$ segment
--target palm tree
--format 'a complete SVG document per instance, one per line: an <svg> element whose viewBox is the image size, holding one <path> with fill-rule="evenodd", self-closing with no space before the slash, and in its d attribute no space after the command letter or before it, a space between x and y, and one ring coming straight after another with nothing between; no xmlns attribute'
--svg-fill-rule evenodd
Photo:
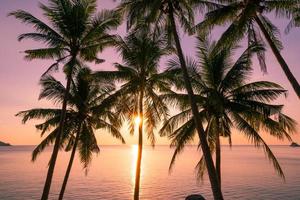
<svg viewBox="0 0 300 200"><path fill-rule="evenodd" d="M217 2L221 2L225 4L220 4L220 8L214 10L207 13L204 21L195 26L201 30L210 29L216 25L223 25L228 23L232 23L220 39L225 42L221 45L229 46L243 38L247 35L249 44L256 43L265 43L260 34L261 32L271 48L272 51L289 81L299 98L300 98L300 85L290 70L289 67L282 56L280 52L283 46L278 37L280 33L279 29L276 27L266 15L267 14L274 11L277 16L289 18L295 9L299 7L300 0L280 1L256 0L221 0L223 1L216 0ZM265 55L261 50L258 55L262 70L266 73Z"/></svg>
<svg viewBox="0 0 300 200"><path fill-rule="evenodd" d="M206 138L203 126L200 122L200 117L190 80L178 33L176 22L182 27L184 28L184 31L189 31L194 21L194 10L203 10L204 8L215 9L218 5L209 1L201 0L151 0L153 1L145 0L136 1L134 0L122 0L118 8L121 13L126 16L128 28L134 27L138 27L140 22L143 21L154 26L155 32L165 31L168 34L169 42L175 42L177 52L183 73L185 83L185 87L188 93L190 103L194 117L199 138L201 142L201 146L206 162L211 185L214 197L217 200L222 200L223 198L219 185L209 147Z"/></svg>
<svg viewBox="0 0 300 200"><path fill-rule="evenodd" d="M24 23L31 25L34 29L34 32L26 33L20 35L18 40L29 39L44 43L47 47L28 50L25 51L25 58L30 60L37 59L50 59L57 60L47 70L43 75L44 76L50 72L58 69L59 65L63 64L67 80L66 89L62 106L60 124L58 129L45 183L43 193L41 199L44 200L48 199L50 189L61 138L64 127L64 121L66 113L67 101L67 94L70 88L71 82L71 78L75 68L80 67L82 61L94 61L98 64L104 60L97 58L97 53L107 46L113 43L113 36L109 35L108 31L118 26L120 22L119 17L116 13L109 11L103 11L100 13L96 13L96 0L49 0L49 5L45 5L40 3L40 7L43 12L44 17L48 20L49 25L34 16L28 12L21 10L14 11L9 14L15 17Z"/></svg>
<svg viewBox="0 0 300 200"><path fill-rule="evenodd" d="M112 106L102 105L107 97L114 88L113 84L105 83L98 84L88 78L91 72L88 68L81 69L72 82L68 96L68 105L65 122L66 126L64 130L60 145L60 148L64 147L68 151L72 149L70 160L67 169L59 197L60 200L64 198L63 197L71 170L76 151L78 149L81 162L86 171L92 160L92 153L99 153L100 149L99 149L95 135L95 129L105 129L115 137L125 143L125 142L121 134L118 130L121 124L118 119L118 116L113 113L110 108ZM36 125L36 128L42 132L42 135L51 130L50 134L34 149L32 156L32 161L35 161L38 155L48 146L54 142L59 126L61 115L60 109L47 109L38 108L20 112L16 115L22 117L23 124L32 119L45 119L43 123ZM46 76L41 80L42 90L40 97L54 101L55 103L59 103L63 102L65 92L66 88L58 81L51 76Z"/></svg>
<svg viewBox="0 0 300 200"><path fill-rule="evenodd" d="M135 182L134 197L135 200L139 200L140 181L141 165L144 131L153 146L155 145L155 139L154 130L161 120L167 116L168 112L167 106L164 104L159 96L158 92L164 92L170 90L170 85L168 81L170 78L167 73L160 73L158 69L160 58L164 55L168 54L170 50L167 46L163 36L151 38L143 31L128 35L124 40L120 39L117 48L121 54L124 64L115 63L116 71L102 71L96 72L94 76L96 79L105 77L109 80L120 81L122 84L117 92L113 94L114 98L109 99L113 102L118 101L117 111L129 121L130 129L130 134L134 133L135 122L137 117L140 119L138 125L138 151Z"/></svg>
<svg viewBox="0 0 300 200"><path fill-rule="evenodd" d="M221 155L220 136L227 137L231 146L231 130L235 128L245 135L249 141L253 143L256 147L262 146L269 159L280 176L284 178L283 172L276 158L268 146L259 133L262 129L278 139L287 139L291 140L289 133L295 131L295 121L282 113L282 105L278 105L268 104L287 91L277 84L271 82L263 81L248 83L246 81L251 73L251 57L258 51L262 50L260 46L250 45L234 63L231 59L236 48L226 49L219 49L217 43L211 43L203 37L198 37L197 54L198 60L189 59L188 65L192 75L192 84L196 94L195 96L200 113L202 123L207 123L206 131L210 147L212 153L216 152L216 170L221 188ZM176 147L170 166L170 170L175 162L177 155L183 150L185 145L194 139L196 128L192 114L191 107L187 104L188 98L188 94L172 92L162 96L167 101L180 107L180 112L167 120L160 131L160 135L167 136L172 139L171 145ZM205 169L205 161L203 157L197 165L198 173L198 177L202 177ZM180 64L176 59L169 62L171 68L180 68ZM180 86L180 80L176 83Z"/></svg>

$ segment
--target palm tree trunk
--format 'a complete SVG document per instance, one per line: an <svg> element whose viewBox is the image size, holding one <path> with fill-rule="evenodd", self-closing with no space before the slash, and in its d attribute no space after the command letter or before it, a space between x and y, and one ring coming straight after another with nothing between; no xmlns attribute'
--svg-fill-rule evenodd
<svg viewBox="0 0 300 200"><path fill-rule="evenodd" d="M219 134L217 131L216 138L216 171L219 183L220 189L220 191L222 187L221 186L221 153L220 138Z"/></svg>
<svg viewBox="0 0 300 200"><path fill-rule="evenodd" d="M64 127L64 123L66 114L67 103L68 95L70 89L72 74L72 70L75 62L75 58L74 58L70 61L71 69L67 77L67 83L65 92L64 97L62 108L60 121L59 126L59 130L56 136L55 142L52 154L50 161L46 179L44 186L43 193L41 199L42 200L47 200L49 195L51 185L54 171L55 166L59 149L60 145L60 142Z"/></svg>
<svg viewBox="0 0 300 200"><path fill-rule="evenodd" d="M139 116L141 120L141 121L139 124L138 135L139 133L138 144L138 152L137 159L136 172L135 183L134 196L134 200L139 200L140 181L141 165L142 156L143 138L143 99L144 93L143 88L140 93L139 102Z"/></svg>
<svg viewBox="0 0 300 200"><path fill-rule="evenodd" d="M195 99L193 91L189 77L187 68L186 64L182 50L177 30L173 13L173 8L171 3L169 1L169 8L168 12L170 21L171 22L172 30L176 46L177 52L180 62L183 73L184 80L185 82L185 86L188 93L190 103L195 122L196 127L200 141L203 154L206 164L213 194L215 200L223 200L223 196L219 186L218 178L217 177L216 172L211 154L210 149L208 145L205 132L203 126L201 122L197 105Z"/></svg>
<svg viewBox="0 0 300 200"><path fill-rule="evenodd" d="M293 88L299 99L300 97L300 86L298 82L290 70L288 65L287 64L276 46L272 40L270 36L264 26L262 22L258 16L257 17L256 15L255 20L260 28L264 36L271 48L273 53L275 56L285 74Z"/></svg>
<svg viewBox="0 0 300 200"><path fill-rule="evenodd" d="M59 199L60 200L64 199L63 198L66 187L70 173L73 163L75 157L76 149L78 144L81 128L81 123L78 128L75 140L71 154L71 155L67 169L64 179L62 187L60 192Z"/></svg>

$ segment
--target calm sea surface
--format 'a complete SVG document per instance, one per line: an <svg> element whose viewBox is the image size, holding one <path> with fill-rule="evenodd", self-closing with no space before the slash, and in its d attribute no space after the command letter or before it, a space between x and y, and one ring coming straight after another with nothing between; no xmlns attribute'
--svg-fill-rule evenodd
<svg viewBox="0 0 300 200"><path fill-rule="evenodd" d="M273 151L277 157L286 175L286 182L282 181L275 173L272 166L265 157L262 149L256 149L251 146L235 146L231 149L225 145L222 156L223 193L226 199L230 200L234 199L269 200L275 199L300 200L300 148L292 148L284 146L272 146ZM133 191L136 155L136 146L103 146L99 155L94 157L86 177L79 160L75 160L64 199L71 200L92 200L96 199L111 200L131 200ZM143 154L141 184L141 200L159 200L182 199L189 194L196 193L201 193L208 199L212 199L209 182L206 177L203 183L196 183L194 168L200 156L195 147L188 147L180 156L176 163L174 170L169 174L168 167L173 151L166 146L158 146L154 149L146 146ZM33 146L15 146L13 147L0 147L0 200L29 200L39 199L42 189L51 150L46 150L35 163L29 162ZM60 153L54 178L50 199L56 199L60 188L69 157L69 153Z"/></svg>

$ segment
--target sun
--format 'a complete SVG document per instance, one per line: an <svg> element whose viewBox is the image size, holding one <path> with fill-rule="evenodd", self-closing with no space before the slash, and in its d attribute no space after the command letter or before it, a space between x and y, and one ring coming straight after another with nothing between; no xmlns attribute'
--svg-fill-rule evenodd
<svg viewBox="0 0 300 200"><path fill-rule="evenodd" d="M136 125L139 125L141 122L141 117L140 116L136 116L134 120Z"/></svg>

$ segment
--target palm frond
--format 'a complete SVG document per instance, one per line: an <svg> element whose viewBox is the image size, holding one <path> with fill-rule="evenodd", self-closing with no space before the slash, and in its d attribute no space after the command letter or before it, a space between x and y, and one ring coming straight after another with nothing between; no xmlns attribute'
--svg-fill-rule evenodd
<svg viewBox="0 0 300 200"><path fill-rule="evenodd" d="M281 178L285 179L284 173L279 163L273 153L269 147L261 137L257 131L249 124L239 115L238 114L234 114L235 121L237 124L237 128L245 133L248 139L257 147L258 147L262 146L268 158L272 163L274 168L278 174Z"/></svg>
<svg viewBox="0 0 300 200"><path fill-rule="evenodd" d="M53 77L49 75L45 75L47 76L42 77L40 81L40 84L42 87L39 97L39 99L43 99L45 98L49 100L53 100L55 104L56 103L60 103L63 101L66 88L62 85L62 83L58 81Z"/></svg>
<svg viewBox="0 0 300 200"><path fill-rule="evenodd" d="M28 120L35 119L49 119L57 116L60 115L61 111L60 109L50 109L36 108L38 109L34 109L23 111L22 111L16 114L16 116L22 117L22 123L26 123Z"/></svg>

